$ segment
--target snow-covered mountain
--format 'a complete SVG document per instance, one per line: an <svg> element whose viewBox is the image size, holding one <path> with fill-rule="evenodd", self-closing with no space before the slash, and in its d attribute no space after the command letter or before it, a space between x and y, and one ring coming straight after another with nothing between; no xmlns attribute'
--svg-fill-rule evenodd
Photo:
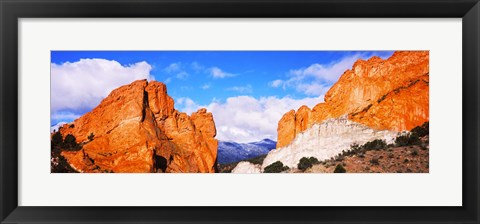
<svg viewBox="0 0 480 224"><path fill-rule="evenodd" d="M268 139L264 139L258 142L244 143L240 143L223 141L219 141L218 146L218 153L217 162L220 164L224 164L236 162L256 157L267 154L270 151L276 148L276 142L272 140Z"/></svg>

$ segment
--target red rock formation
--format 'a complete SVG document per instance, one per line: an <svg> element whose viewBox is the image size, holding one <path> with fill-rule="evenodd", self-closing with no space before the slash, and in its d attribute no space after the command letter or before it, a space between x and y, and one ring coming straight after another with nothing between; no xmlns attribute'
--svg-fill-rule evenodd
<svg viewBox="0 0 480 224"><path fill-rule="evenodd" d="M212 114L203 109L189 116L174 109L174 101L167 93L165 84L153 81L140 80L116 89L95 108L70 124L64 125L60 130L63 136L70 134L74 135L79 143L84 146L77 152L63 152L70 165L78 171L85 172L214 172L217 153L216 131ZM87 137L91 134L95 135L91 142Z"/></svg>
<svg viewBox="0 0 480 224"><path fill-rule="evenodd" d="M346 71L325 95L325 102L316 105L310 112L303 105L296 113L292 110L284 115L278 124L278 135L277 148L287 145L294 139L296 134L328 118L336 118L348 114L351 120L364 124L374 129L383 130L387 129L396 131L409 130L429 120L429 53L424 51L400 51L394 53L390 58L383 60L378 57L373 57L366 61L358 60L351 69ZM303 122L296 122L300 119L309 121L306 126Z"/></svg>

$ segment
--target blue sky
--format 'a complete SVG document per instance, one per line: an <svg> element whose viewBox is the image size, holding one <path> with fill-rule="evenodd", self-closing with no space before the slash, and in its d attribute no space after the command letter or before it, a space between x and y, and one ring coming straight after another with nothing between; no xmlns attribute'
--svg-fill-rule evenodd
<svg viewBox="0 0 480 224"><path fill-rule="evenodd" d="M254 141L264 138L277 139L274 132L280 115L291 109L295 109L304 104L311 107L323 100L323 95L345 70L349 69L357 59L367 59L373 56L388 58L394 52L388 51L54 51L51 53L52 87L51 126L61 122L70 122L82 114L92 109L113 89L137 79L145 78L167 83L168 94L174 98L175 106L178 110L190 113L201 107L205 107L214 114L219 139L242 142ZM268 122L252 122L243 120L267 120Z"/></svg>

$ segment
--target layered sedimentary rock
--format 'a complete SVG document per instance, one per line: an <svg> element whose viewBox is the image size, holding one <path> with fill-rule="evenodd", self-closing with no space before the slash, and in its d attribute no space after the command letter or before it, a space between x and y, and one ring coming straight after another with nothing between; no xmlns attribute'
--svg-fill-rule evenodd
<svg viewBox="0 0 480 224"><path fill-rule="evenodd" d="M278 148L269 152L262 165L262 170L267 166L277 161L281 161L285 165L291 168L296 168L299 162L302 157L314 157L321 161L322 160L329 159L340 153L344 150L349 151L352 144L362 145L367 142L379 139L385 140L387 144L393 143L398 134L396 131L383 130L381 131L370 128L365 125L349 120L345 116L338 118L331 118L319 123L296 135L295 139L288 145L282 148Z"/></svg>
<svg viewBox="0 0 480 224"><path fill-rule="evenodd" d="M69 164L79 172L214 172L217 150L216 130L212 115L203 108L189 116L174 109L174 100L168 95L165 84L153 81L140 80L114 90L95 108L73 122L65 125L59 130L63 136L71 133L82 146L81 151L61 153L67 158Z"/></svg>
<svg viewBox="0 0 480 224"><path fill-rule="evenodd" d="M355 62L351 70L346 71L325 95L324 102L318 104L310 110L307 106L303 106L296 111L292 110L283 115L278 124L278 134L277 149L286 146L292 142L298 134L327 119L348 115L348 119L378 130L391 130L398 131L409 130L429 120L429 53L425 51L409 51L403 52L399 51L394 53L391 57L385 60L378 57L373 57L366 61L362 60Z"/></svg>

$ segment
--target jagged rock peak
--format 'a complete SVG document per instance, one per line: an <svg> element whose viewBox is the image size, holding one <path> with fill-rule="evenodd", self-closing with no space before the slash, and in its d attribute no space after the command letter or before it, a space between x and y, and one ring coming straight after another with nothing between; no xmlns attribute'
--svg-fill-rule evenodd
<svg viewBox="0 0 480 224"><path fill-rule="evenodd" d="M79 152L63 152L71 166L81 172L214 172L217 150L216 129L212 114L203 109L189 116L174 109L174 101L167 93L167 88L165 84L157 81L138 80L114 90L96 107L73 122L63 126L60 130L63 136L71 133L83 147ZM93 140L88 138L93 134Z"/></svg>

